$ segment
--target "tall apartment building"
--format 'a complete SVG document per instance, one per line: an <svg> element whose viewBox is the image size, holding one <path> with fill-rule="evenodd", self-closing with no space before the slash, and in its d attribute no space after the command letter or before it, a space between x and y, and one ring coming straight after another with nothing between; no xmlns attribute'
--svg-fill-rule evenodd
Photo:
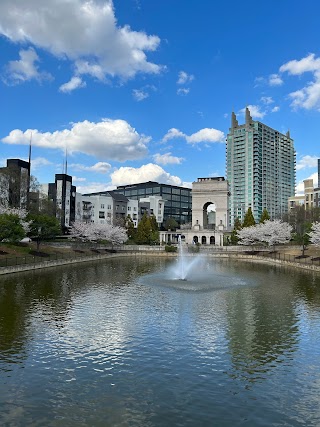
<svg viewBox="0 0 320 427"><path fill-rule="evenodd" d="M295 156L294 145L289 132L283 134L258 121L252 119L249 109L246 107L245 124L239 125L236 115L232 112L231 127L227 136L226 155L226 163L227 177L230 187L230 225L233 225L236 217L243 221L246 212L250 206L257 223L265 207L272 219L280 217L288 211L288 198L295 194Z"/></svg>

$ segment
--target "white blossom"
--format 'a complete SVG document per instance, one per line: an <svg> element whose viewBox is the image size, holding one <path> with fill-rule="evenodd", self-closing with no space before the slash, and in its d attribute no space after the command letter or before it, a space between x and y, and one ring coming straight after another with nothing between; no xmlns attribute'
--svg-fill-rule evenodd
<svg viewBox="0 0 320 427"><path fill-rule="evenodd" d="M101 224L90 223L86 223L79 221L75 221L72 226L70 232L71 236L75 238L79 239L83 241L88 241L95 242L100 240L104 240L109 241L112 245L117 244L122 244L128 239L126 229L122 227L112 225L107 223Z"/></svg>
<svg viewBox="0 0 320 427"><path fill-rule="evenodd" d="M245 227L237 232L238 238L239 238L239 242L238 243L242 245L252 245L257 242L260 241L259 227L256 225L248 227Z"/></svg>
<svg viewBox="0 0 320 427"><path fill-rule="evenodd" d="M286 222L284 222L278 219L273 220L266 220L264 223L256 225L259 229L258 234L259 232L259 240L268 244L268 246L274 246L278 244L286 244L291 240L292 226Z"/></svg>
<svg viewBox="0 0 320 427"><path fill-rule="evenodd" d="M311 231L309 234L310 239L311 243L316 244L314 245L320 246L320 222L317 222L312 224Z"/></svg>

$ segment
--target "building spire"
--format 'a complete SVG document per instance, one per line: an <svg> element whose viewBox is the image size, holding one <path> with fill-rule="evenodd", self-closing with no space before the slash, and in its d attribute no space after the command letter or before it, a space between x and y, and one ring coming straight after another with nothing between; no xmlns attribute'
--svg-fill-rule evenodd
<svg viewBox="0 0 320 427"><path fill-rule="evenodd" d="M231 121L231 127L233 128L238 127L238 120L236 119L236 115L232 110Z"/></svg>
<svg viewBox="0 0 320 427"><path fill-rule="evenodd" d="M247 107L246 106L245 115L245 123L246 125L250 125L252 123L252 119L249 108Z"/></svg>

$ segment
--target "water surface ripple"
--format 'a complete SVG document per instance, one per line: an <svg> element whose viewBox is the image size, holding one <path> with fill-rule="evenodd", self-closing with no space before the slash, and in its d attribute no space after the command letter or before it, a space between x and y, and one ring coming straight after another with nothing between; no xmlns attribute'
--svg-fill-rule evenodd
<svg viewBox="0 0 320 427"><path fill-rule="evenodd" d="M11 276L0 278L0 426L144 426L148 427L189 426L320 426L320 353L319 349L320 327L320 277L302 272L228 261L206 260L201 270L205 275L204 280L174 281L164 274L175 261L158 259L126 258Z"/></svg>

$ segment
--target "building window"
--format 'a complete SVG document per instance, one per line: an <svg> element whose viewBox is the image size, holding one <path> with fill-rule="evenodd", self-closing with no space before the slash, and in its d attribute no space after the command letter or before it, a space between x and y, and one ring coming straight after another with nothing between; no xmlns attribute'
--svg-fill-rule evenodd
<svg viewBox="0 0 320 427"><path fill-rule="evenodd" d="M99 211L99 218L105 218L105 212L103 211Z"/></svg>
<svg viewBox="0 0 320 427"><path fill-rule="evenodd" d="M128 206L128 211L131 211L131 206Z"/></svg>
<svg viewBox="0 0 320 427"><path fill-rule="evenodd" d="M107 209L110 210L111 210L111 205L107 205Z"/></svg>
<svg viewBox="0 0 320 427"><path fill-rule="evenodd" d="M104 204L101 204L101 209L104 209Z"/></svg>

